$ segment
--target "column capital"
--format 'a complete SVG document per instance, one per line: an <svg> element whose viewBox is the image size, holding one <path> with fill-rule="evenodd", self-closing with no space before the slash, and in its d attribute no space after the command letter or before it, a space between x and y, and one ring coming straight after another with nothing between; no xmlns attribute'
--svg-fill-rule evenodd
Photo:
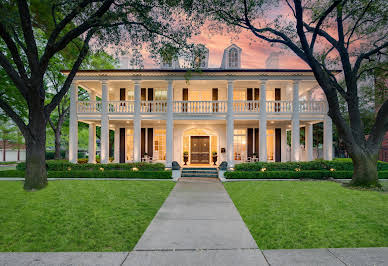
<svg viewBox="0 0 388 266"><path fill-rule="evenodd" d="M259 81L261 86L265 86L268 81L267 79L263 79Z"/></svg>
<svg viewBox="0 0 388 266"><path fill-rule="evenodd" d="M134 85L140 85L141 81L140 79L137 79L133 80Z"/></svg>
<svg viewBox="0 0 388 266"><path fill-rule="evenodd" d="M101 79L101 84L104 85L108 85L108 80L103 79L102 81Z"/></svg>
<svg viewBox="0 0 388 266"><path fill-rule="evenodd" d="M236 80L232 79L227 79L228 86L233 85L234 81Z"/></svg>
<svg viewBox="0 0 388 266"><path fill-rule="evenodd" d="M301 80L292 80L293 87L294 86L299 85L300 81Z"/></svg>

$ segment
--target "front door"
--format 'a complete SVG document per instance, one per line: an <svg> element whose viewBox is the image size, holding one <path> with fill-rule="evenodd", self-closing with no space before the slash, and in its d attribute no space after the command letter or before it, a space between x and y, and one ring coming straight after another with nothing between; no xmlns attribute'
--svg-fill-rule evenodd
<svg viewBox="0 0 388 266"><path fill-rule="evenodd" d="M191 164L209 164L209 136L191 136Z"/></svg>

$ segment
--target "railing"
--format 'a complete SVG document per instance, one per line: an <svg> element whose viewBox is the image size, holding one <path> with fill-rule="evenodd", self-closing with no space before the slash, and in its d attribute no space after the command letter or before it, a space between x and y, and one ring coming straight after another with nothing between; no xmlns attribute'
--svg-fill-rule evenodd
<svg viewBox="0 0 388 266"><path fill-rule="evenodd" d="M266 112L269 113L289 113L293 111L292 106L293 102L291 101L266 101Z"/></svg>
<svg viewBox="0 0 388 266"><path fill-rule="evenodd" d="M80 113L96 113L101 112L101 101L78 101L77 104L77 112Z"/></svg>
<svg viewBox="0 0 388 266"><path fill-rule="evenodd" d="M142 101L141 104L140 112L143 113L162 113L167 112L167 101Z"/></svg>
<svg viewBox="0 0 388 266"><path fill-rule="evenodd" d="M245 101L241 100L243 101L233 101L233 111L236 113L246 113L255 112L259 112L259 101Z"/></svg>
<svg viewBox="0 0 388 266"><path fill-rule="evenodd" d="M326 103L323 101L300 101L299 104L299 112L302 113L324 113L326 110Z"/></svg>
<svg viewBox="0 0 388 266"><path fill-rule="evenodd" d="M225 113L227 110L227 101L174 101L173 104L173 112L180 113Z"/></svg>
<svg viewBox="0 0 388 266"><path fill-rule="evenodd" d="M191 113L195 114L200 113L227 113L227 101L173 101L173 113ZM266 113L293 113L293 101L266 101ZM322 114L326 112L326 102L322 101L299 101L299 113L318 113ZM167 113L167 101L142 101L140 105L140 112L144 114L149 113ZM233 109L234 113L260 113L260 101L233 101ZM135 106L134 101L109 101L108 106L108 113L134 113ZM102 109L102 101L77 101L77 113L101 113Z"/></svg>
<svg viewBox="0 0 388 266"><path fill-rule="evenodd" d="M109 101L108 113L133 113L134 111L134 101Z"/></svg>

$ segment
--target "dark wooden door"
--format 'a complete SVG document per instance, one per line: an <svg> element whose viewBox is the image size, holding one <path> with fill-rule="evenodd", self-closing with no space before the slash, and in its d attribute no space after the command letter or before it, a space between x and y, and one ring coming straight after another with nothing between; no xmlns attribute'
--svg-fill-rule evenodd
<svg viewBox="0 0 388 266"><path fill-rule="evenodd" d="M275 101L280 101L281 99L281 89L279 88L275 88ZM280 103L275 103L275 112L280 112L280 107L281 109Z"/></svg>
<svg viewBox="0 0 388 266"><path fill-rule="evenodd" d="M212 101L218 101L218 88L213 88L212 91ZM218 112L218 103L213 103L213 112Z"/></svg>
<svg viewBox="0 0 388 266"><path fill-rule="evenodd" d="M279 128L275 128L275 162L280 162L281 160L281 145L286 145L282 143L281 142L281 129Z"/></svg>
<svg viewBox="0 0 388 266"><path fill-rule="evenodd" d="M209 162L209 137L207 136L192 136L191 139L191 164L208 164Z"/></svg>
<svg viewBox="0 0 388 266"><path fill-rule="evenodd" d="M182 101L188 101L188 88L183 88L182 91ZM187 112L187 103L182 103L182 112Z"/></svg>
<svg viewBox="0 0 388 266"><path fill-rule="evenodd" d="M119 141L120 145L119 150L119 163L125 163L125 128L120 128L120 137Z"/></svg>

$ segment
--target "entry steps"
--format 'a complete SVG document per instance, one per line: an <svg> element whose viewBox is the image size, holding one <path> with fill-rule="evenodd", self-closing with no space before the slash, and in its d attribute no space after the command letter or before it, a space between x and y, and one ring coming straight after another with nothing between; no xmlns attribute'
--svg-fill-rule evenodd
<svg viewBox="0 0 388 266"><path fill-rule="evenodd" d="M218 172L216 167L183 167L182 170L181 177L194 177L213 178L218 178Z"/></svg>

